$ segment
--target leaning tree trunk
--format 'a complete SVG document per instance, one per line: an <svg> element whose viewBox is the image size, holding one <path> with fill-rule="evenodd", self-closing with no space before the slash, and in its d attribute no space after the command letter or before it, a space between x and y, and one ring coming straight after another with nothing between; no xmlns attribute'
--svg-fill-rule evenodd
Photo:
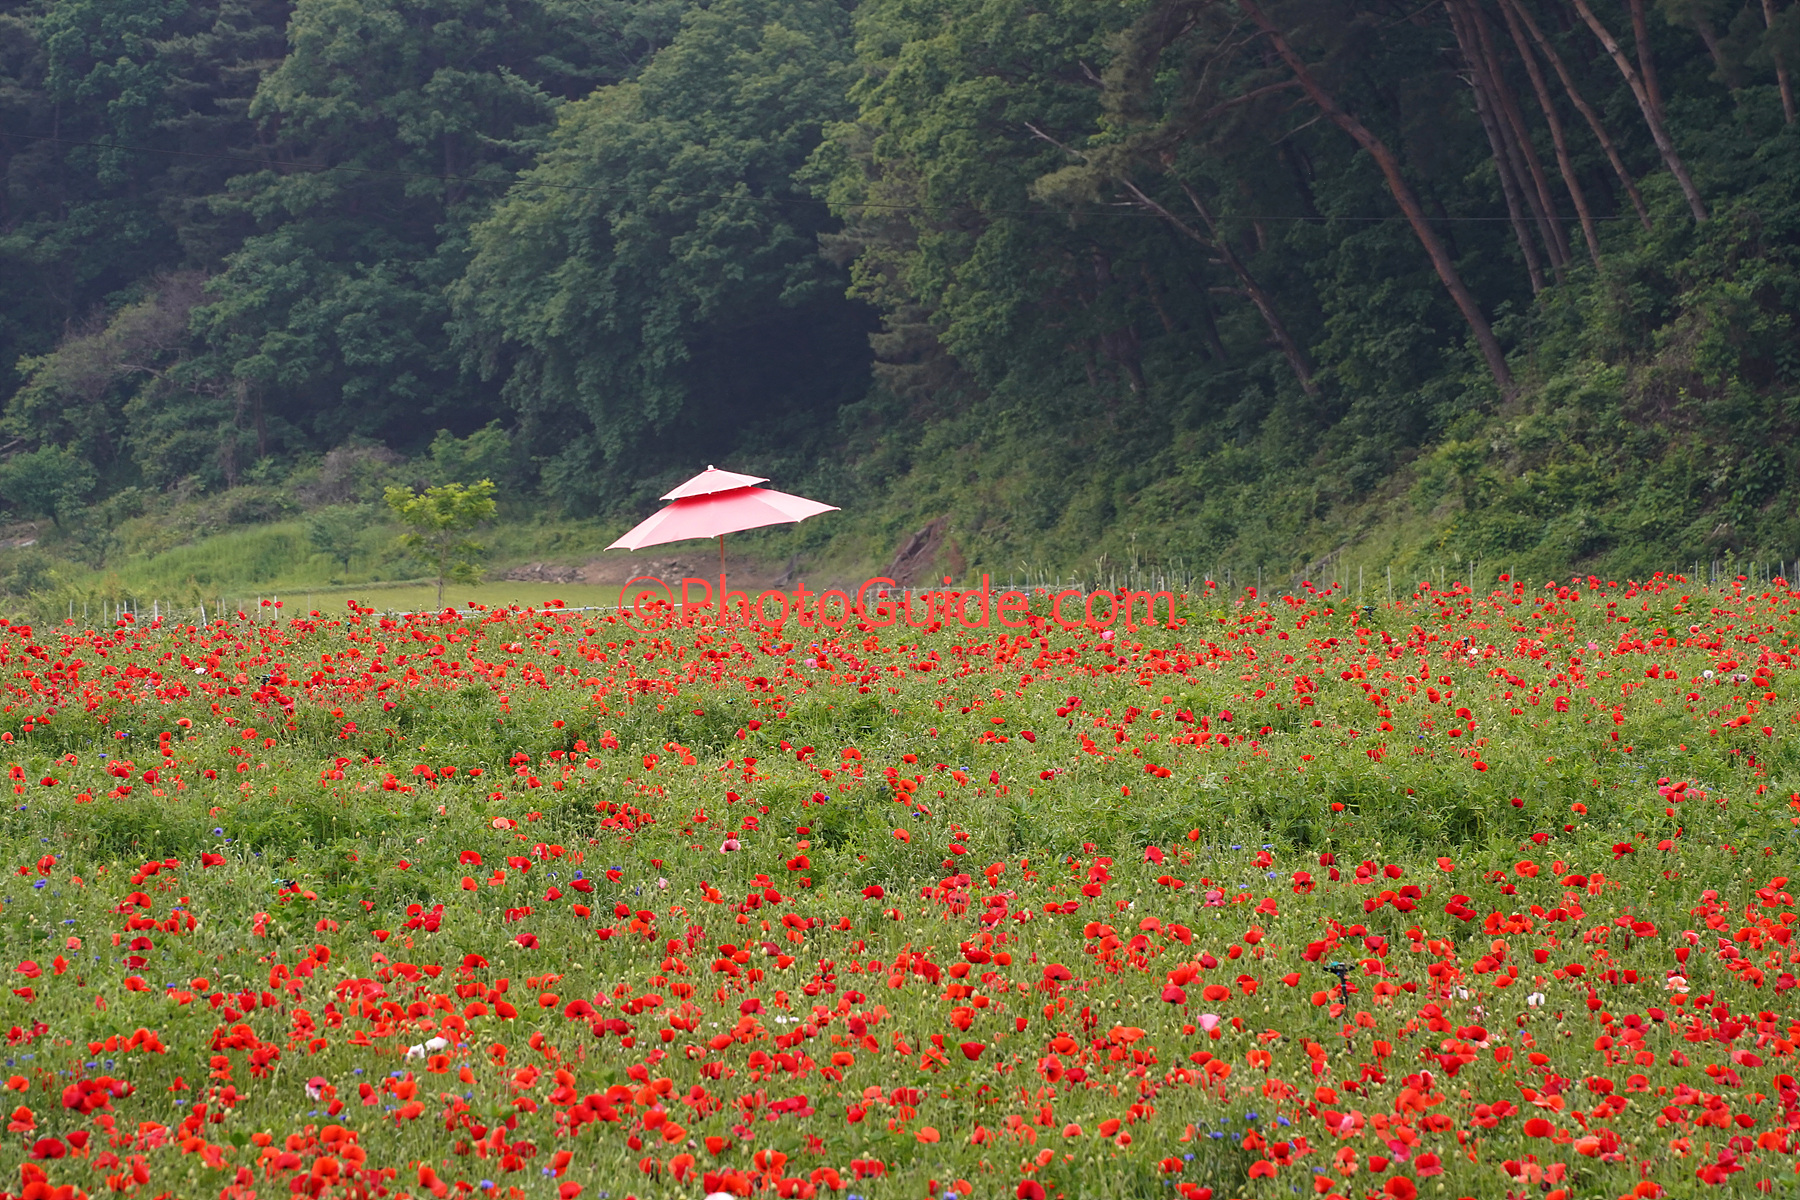
<svg viewBox="0 0 1800 1200"><path fill-rule="evenodd" d="M1468 326L1500 391L1510 394L1514 385L1502 348L1481 308L1460 276L1445 245L1429 223L1416 196L1401 170L1398 159L1384 142L1353 115L1340 107L1282 33L1253 0L1239 0L1239 6L1269 39L1271 45L1318 109L1358 143L1376 162L1398 204Z"/></svg>
<svg viewBox="0 0 1800 1200"><path fill-rule="evenodd" d="M1228 240L1219 236L1214 217L1195 191L1184 182L1177 182L1208 229L1204 234L1142 190L1129 177L1118 180L1140 206L1162 218L1175 230L1217 254L1239 280L1245 296L1258 311L1276 344L1281 350L1303 391L1309 397L1318 398L1320 390L1308 360L1286 327L1268 294L1245 264L1230 247Z"/></svg>
<svg viewBox="0 0 1800 1200"><path fill-rule="evenodd" d="M1650 44L1646 13L1642 0L1626 0L1632 22L1638 69L1643 80L1646 92L1659 120L1664 120L1664 108Z"/></svg>
<svg viewBox="0 0 1800 1200"><path fill-rule="evenodd" d="M1632 91L1663 161L1676 179L1696 220L1702 223L1708 219L1707 210L1675 147L1662 118L1657 97L1610 32L1598 18L1587 0L1573 0L1576 9L1611 57ZM1642 46L1646 62L1648 47Z"/></svg>
<svg viewBox="0 0 1800 1200"><path fill-rule="evenodd" d="M1587 122L1631 200L1642 226L1648 231L1651 227L1651 221L1641 195L1618 150L1597 113L1582 95L1567 65L1520 0L1501 0L1524 24L1541 52L1554 68L1569 98Z"/></svg>
<svg viewBox="0 0 1800 1200"><path fill-rule="evenodd" d="M1536 243L1522 208L1519 183L1507 140L1497 121L1491 84L1485 62L1479 55L1466 13L1458 0L1452 0L1446 6L1453 32L1470 72L1468 81L1479 121L1489 142L1495 168L1516 241L1520 249L1532 291L1535 296L1544 290L1545 280L1538 256Z"/></svg>
<svg viewBox="0 0 1800 1200"><path fill-rule="evenodd" d="M1500 109L1514 133L1514 140L1534 186L1539 208L1545 219L1544 237L1559 271L1569 263L1571 255L1568 241L1555 205L1548 179L1515 96L1509 84L1485 14L1477 3L1469 3L1470 22L1479 41Z"/></svg>
<svg viewBox="0 0 1800 1200"><path fill-rule="evenodd" d="M1779 50L1773 50L1772 54L1783 107L1785 122L1790 125L1794 125L1796 118L1795 103L1791 79ZM1762 0L1762 10L1765 20L1765 29L1773 29L1775 13L1773 0Z"/></svg>
<svg viewBox="0 0 1800 1200"><path fill-rule="evenodd" d="M1500 5L1511 37L1523 61L1540 109L1545 117L1556 153L1559 171L1578 216L1591 259L1596 267L1601 265L1601 257L1595 221L1574 168L1565 132L1540 66L1527 41L1519 21L1508 0L1501 0Z"/></svg>

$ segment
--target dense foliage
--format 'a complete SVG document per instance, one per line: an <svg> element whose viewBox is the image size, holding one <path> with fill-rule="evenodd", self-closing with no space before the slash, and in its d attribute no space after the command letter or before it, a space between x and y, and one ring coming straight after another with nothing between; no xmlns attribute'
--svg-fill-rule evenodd
<svg viewBox="0 0 1800 1200"><path fill-rule="evenodd" d="M1800 15L1773 0L1448 0L1422 8L1357 0L788 0L3 0L0 14L0 362L6 363L0 498L11 512L94 530L194 494L268 488L248 519L322 503L294 482L346 447L420 459L434 439L490 431L506 491L574 515L632 515L663 479L722 456L851 507L846 544L880 555L923 520L946 515L962 562L1067 566L1101 555L1292 568L1334 553L1368 563L1604 564L1621 573L1726 557L1789 560L1800 548L1792 503L1797 146L1790 61L1800 58Z"/></svg>
<svg viewBox="0 0 1800 1200"><path fill-rule="evenodd" d="M1144 596L1040 596L977 629L976 599L938 594L776 626L511 608L408 618L263 612L208 623L0 629L0 749L14 802L0 846L0 930L4 1197L591 1197L599 1195L900 1196L993 1200L1131 1196L1375 1198L1688 1196L1721 1182L1780 1194L1800 1164L1793 890L1800 756L1791 742L1800 596L1784 584L1709 591L1663 577L1648 584L1421 588L1395 604L1355 608L1330 591L1270 601L1208 593L1144 626Z"/></svg>

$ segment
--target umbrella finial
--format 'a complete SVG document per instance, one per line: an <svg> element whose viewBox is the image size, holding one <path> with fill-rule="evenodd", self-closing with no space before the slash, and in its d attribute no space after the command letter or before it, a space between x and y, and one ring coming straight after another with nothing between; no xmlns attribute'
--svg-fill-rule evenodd
<svg viewBox="0 0 1800 1200"><path fill-rule="evenodd" d="M663 496L663 500L673 500L720 493L768 482L766 478L721 470L710 463L706 470L690 479Z"/></svg>

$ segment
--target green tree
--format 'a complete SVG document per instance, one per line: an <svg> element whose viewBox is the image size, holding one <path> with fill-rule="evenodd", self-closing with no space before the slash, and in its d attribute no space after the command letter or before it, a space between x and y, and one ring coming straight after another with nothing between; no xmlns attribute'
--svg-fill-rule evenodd
<svg viewBox="0 0 1800 1200"><path fill-rule="evenodd" d="M7 368L22 355L44 355L70 330L84 331L99 310L129 303L160 273L211 266L247 232L242 222L214 214L207 198L243 168L234 160L256 137L246 108L262 72L282 54L289 0L10 0L0 4L0 125L10 136L0 139L0 278L0 398L17 383ZM111 481L113 464L102 452L94 461Z"/></svg>
<svg viewBox="0 0 1800 1200"><path fill-rule="evenodd" d="M444 294L467 260L467 230L532 161L560 105L622 78L671 34L683 0L296 0L288 27L289 52L263 76L249 110L272 147L258 156L284 165L240 175L212 199L214 211L253 224L210 289L214 301L196 314L196 326L211 350L203 363L219 395L236 397L257 442L249 457L302 446L331 446L357 435L418 448L418 434L443 424L476 429L493 416L490 397L463 373L443 330L450 313Z"/></svg>
<svg viewBox="0 0 1800 1200"><path fill-rule="evenodd" d="M1031 394L1036 414L1055 421L1069 414L1056 399L1078 378L1109 402L1144 391L1144 348L1160 304L1202 308L1205 320L1182 333L1190 338L1215 324L1208 305L1193 305L1195 284L1205 287L1205 256L1178 250L1167 237L1147 236L1138 222L1071 220L1034 199L1033 183L1069 163L1066 139L1085 140L1104 118L1099 76L1140 3L1100 6L1065 0L1038 6L1011 0L877 0L859 7L856 18L861 75L851 89L856 118L835 125L812 173L848 225L836 248L852 258L856 293L885 309L890 329L882 348L896 365L947 350L981 389Z"/></svg>
<svg viewBox="0 0 1800 1200"><path fill-rule="evenodd" d="M369 524L372 514L368 505L336 505L317 510L308 516L305 525L308 540L315 550L326 555L347 570L351 560L359 547L362 534Z"/></svg>
<svg viewBox="0 0 1800 1200"><path fill-rule="evenodd" d="M432 565L437 579L437 604L441 608L447 579L475 583L481 576L478 559L485 549L467 535L494 515L496 485L485 479L471 485L455 483L426 488L421 493L398 487L386 488L384 500L411 532L403 536L402 543Z"/></svg>
<svg viewBox="0 0 1800 1200"><path fill-rule="evenodd" d="M497 420L463 438L456 437L448 430L440 429L429 447L429 454L435 475L443 482L460 482L484 478L507 478L513 471L514 450L511 436Z"/></svg>
<svg viewBox="0 0 1800 1200"><path fill-rule="evenodd" d="M60 526L65 515L80 505L94 488L98 478L92 466L76 453L63 447L49 446L30 452L18 454L0 464L0 497L25 515L48 516Z"/></svg>
<svg viewBox="0 0 1800 1200"><path fill-rule="evenodd" d="M198 272L178 272L144 281L142 298L119 306L104 322L95 320L70 332L50 354L19 359L16 369L25 382L5 406L3 427L14 436L63 444L115 479L128 478L147 452L162 467L176 466L180 460L144 443L143 429L134 429L129 413L136 396L164 391L190 342L188 327L189 312L202 296L205 278ZM154 482L165 483L186 472L178 471Z"/></svg>
<svg viewBox="0 0 1800 1200"><path fill-rule="evenodd" d="M748 419L832 408L866 389L866 316L843 299L844 277L818 255L818 238L834 222L794 176L820 141L823 125L850 115L845 95L852 78L848 16L836 0L722 0L687 13L678 36L634 79L564 107L540 161L472 233L473 259L454 289L458 334L480 372L500 378L530 448L542 457L545 489L564 501L591 509L608 479L643 474L641 456L630 473L613 470L661 434L695 460Z"/></svg>

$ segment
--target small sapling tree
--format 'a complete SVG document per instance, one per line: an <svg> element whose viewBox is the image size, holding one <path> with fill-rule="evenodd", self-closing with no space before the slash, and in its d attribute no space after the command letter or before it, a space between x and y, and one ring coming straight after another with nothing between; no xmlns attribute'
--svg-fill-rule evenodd
<svg viewBox="0 0 1800 1200"><path fill-rule="evenodd" d="M454 483L426 488L421 493L398 487L387 487L384 497L387 504L410 529L402 543L434 567L437 584L437 605L443 607L445 582L450 579L472 583L480 578L478 559L485 549L468 536L478 525L494 517L496 485L485 479L471 485Z"/></svg>

